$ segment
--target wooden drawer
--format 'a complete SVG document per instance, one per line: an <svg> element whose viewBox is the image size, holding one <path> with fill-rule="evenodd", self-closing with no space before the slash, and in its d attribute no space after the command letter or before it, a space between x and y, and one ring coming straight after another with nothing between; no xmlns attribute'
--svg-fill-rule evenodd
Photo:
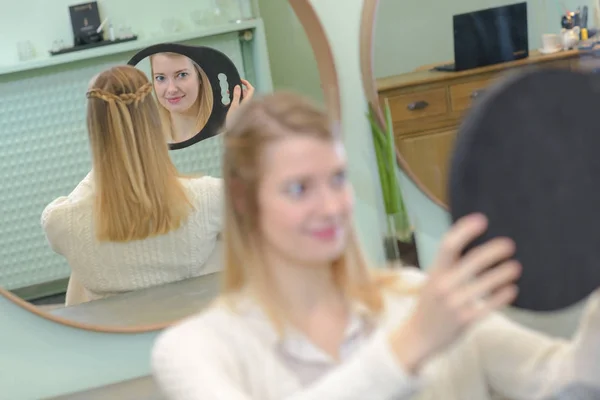
<svg viewBox="0 0 600 400"><path fill-rule="evenodd" d="M447 92L446 87L423 90L418 90L414 92L384 95L388 99L393 121L395 127L402 132L396 132L402 134L430 129L438 124L440 119L445 119L448 113Z"/></svg>
<svg viewBox="0 0 600 400"><path fill-rule="evenodd" d="M447 202L447 190L450 158L452 154L457 133L455 129L448 130L429 132L397 138L396 147L413 172L420 180L423 185L438 199L444 202Z"/></svg>
<svg viewBox="0 0 600 400"><path fill-rule="evenodd" d="M462 112L469 109L474 99L481 94L485 88L491 84L493 78L488 78L484 79L476 80L450 86L450 94L452 111Z"/></svg>
<svg viewBox="0 0 600 400"><path fill-rule="evenodd" d="M499 72L494 76L489 76L463 83L452 85L450 87L450 100L452 111L457 112L463 112L469 109L472 105L472 101L482 94L486 87L492 84L497 77L500 77L507 73L512 73L525 68L530 68L533 66L527 65L518 67ZM570 60L555 60L534 65L533 67L541 68L564 69L570 69L572 61Z"/></svg>

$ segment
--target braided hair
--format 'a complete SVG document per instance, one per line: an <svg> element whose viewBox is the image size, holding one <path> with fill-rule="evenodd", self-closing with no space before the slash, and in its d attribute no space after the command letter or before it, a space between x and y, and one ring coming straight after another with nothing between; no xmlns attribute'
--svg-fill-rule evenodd
<svg viewBox="0 0 600 400"><path fill-rule="evenodd" d="M134 93L125 93L117 94L104 90L95 88L90 90L86 93L86 98L97 98L106 102L119 102L125 105L132 105L136 106L142 101L146 98L146 96L152 92L152 86L149 82L139 87Z"/></svg>
<svg viewBox="0 0 600 400"><path fill-rule="evenodd" d="M146 75L140 70L132 66L116 66L98 75L85 95L88 99L87 122L92 155L96 195L94 212L96 236L99 241L126 242L164 234L179 228L187 219L191 211L191 205L178 173L170 158L164 132L164 126L159 116L156 101L150 94L153 88Z"/></svg>

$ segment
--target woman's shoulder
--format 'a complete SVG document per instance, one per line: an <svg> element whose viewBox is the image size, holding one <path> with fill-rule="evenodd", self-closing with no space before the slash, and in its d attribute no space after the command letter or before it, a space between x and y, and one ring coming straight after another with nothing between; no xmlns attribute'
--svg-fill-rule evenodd
<svg viewBox="0 0 600 400"><path fill-rule="evenodd" d="M211 194L222 191L223 185L223 180L220 178L209 176L203 176L199 177L180 178L182 182L187 189L194 194L198 195Z"/></svg>
<svg viewBox="0 0 600 400"><path fill-rule="evenodd" d="M189 333L196 337L200 331L207 334L212 333L218 334L231 330L232 325L237 325L241 319L235 311L233 307L229 306L223 299L217 298L202 311L186 318L164 331L161 337L165 338L172 337L185 338Z"/></svg>
<svg viewBox="0 0 600 400"><path fill-rule="evenodd" d="M63 215L78 207L84 206L84 207L92 205L94 194L93 187L89 173L76 187L68 196L61 196L55 199L46 206L42 212L41 221L43 226L46 226L52 219L52 217Z"/></svg>
<svg viewBox="0 0 600 400"><path fill-rule="evenodd" d="M252 360L253 366L260 363L260 357L265 354L261 347L254 344L252 332L244 322L244 318L227 304L220 304L218 300L199 314L190 317L161 333L155 341L151 354L151 367L153 375L162 389L168 393L179 393L173 397L187 398L195 392L197 398L211 397L209 393L214 395L221 385L243 385L244 376L239 374L246 360ZM198 377L208 377L211 381L204 384L197 382Z"/></svg>
<svg viewBox="0 0 600 400"><path fill-rule="evenodd" d="M201 176L196 176L182 177L180 178L186 185L194 187L220 186L222 186L223 179L222 178L206 175Z"/></svg>
<svg viewBox="0 0 600 400"><path fill-rule="evenodd" d="M185 348L191 353L198 351L204 352L208 351L213 352L217 352L224 347L229 347L233 342L232 334L244 332L240 329L241 319L231 308L223 304L221 300L217 299L203 311L195 315L191 316L168 328L159 335L154 345L152 353L155 360L162 357L167 356L177 349Z"/></svg>

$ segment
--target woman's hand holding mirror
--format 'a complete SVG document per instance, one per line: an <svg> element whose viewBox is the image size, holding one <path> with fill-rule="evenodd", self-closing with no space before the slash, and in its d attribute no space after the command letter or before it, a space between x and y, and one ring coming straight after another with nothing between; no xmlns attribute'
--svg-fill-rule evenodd
<svg viewBox="0 0 600 400"><path fill-rule="evenodd" d="M461 219L446 234L439 251L430 276L422 288L417 305L411 317L391 335L392 348L404 366L410 371L418 370L425 360L448 346L458 339L467 327L491 313L511 303L517 295L517 288L514 282L519 276L521 269L519 262L509 259L514 255L515 247L511 240L504 238L493 239L464 253L465 249L487 229L487 219L481 215L474 214Z"/></svg>
<svg viewBox="0 0 600 400"><path fill-rule="evenodd" d="M242 87L238 85L235 86L233 95L232 99L227 115L226 120L226 124L229 123L231 116L239 107L242 102L250 100L253 97L255 89L251 83L245 79L241 79Z"/></svg>

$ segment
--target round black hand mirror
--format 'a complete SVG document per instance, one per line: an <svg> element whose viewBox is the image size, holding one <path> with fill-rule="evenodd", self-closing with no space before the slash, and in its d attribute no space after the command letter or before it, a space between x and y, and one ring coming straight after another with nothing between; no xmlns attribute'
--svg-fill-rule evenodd
<svg viewBox="0 0 600 400"><path fill-rule="evenodd" d="M506 78L489 89L473 106L459 130L451 163L449 190L450 207L453 220L474 212L481 212L489 218L489 229L476 244L500 236L508 236L516 242L516 257L524 268L518 283L520 293L512 306L533 311L553 311L568 307L584 299L600 286L600 155L600 142L598 113L600 109L600 75L564 70L541 69L525 71Z"/></svg>
<svg viewBox="0 0 600 400"><path fill-rule="evenodd" d="M164 43L148 47L140 51L129 60L128 64L140 68L140 63L147 61L149 65L149 77L152 83L165 131L165 136L171 150L187 147L218 134L225 121L228 112L235 86L242 85L239 73L232 60L223 53L212 48L169 43Z"/></svg>

